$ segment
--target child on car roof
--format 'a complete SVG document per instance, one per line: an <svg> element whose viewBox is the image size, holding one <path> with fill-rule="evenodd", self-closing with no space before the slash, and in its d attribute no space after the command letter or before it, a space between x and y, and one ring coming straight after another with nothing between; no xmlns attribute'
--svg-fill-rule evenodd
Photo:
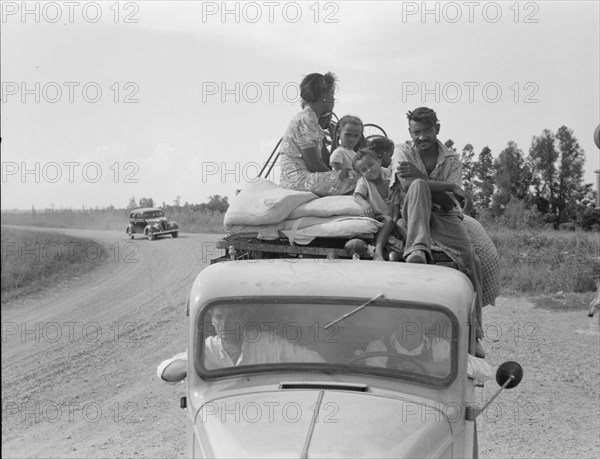
<svg viewBox="0 0 600 459"><path fill-rule="evenodd" d="M333 152L330 157L330 165L333 170L340 170L340 180L346 180L342 177L347 177L353 169L353 161L356 155L355 149L361 140L363 132L363 123L357 116L346 115L340 119L337 125L337 130L339 137L340 145Z"/></svg>
<svg viewBox="0 0 600 459"><path fill-rule="evenodd" d="M365 216L374 218L384 223L377 235L373 260L385 260L385 254L393 261L397 261L402 250L402 242L395 237L393 233L399 234L397 224L400 214L401 190L396 181L393 180L392 172L382 166L379 156L371 149L365 148L358 151L353 162L354 169L361 175L355 188L354 197L363 208Z"/></svg>

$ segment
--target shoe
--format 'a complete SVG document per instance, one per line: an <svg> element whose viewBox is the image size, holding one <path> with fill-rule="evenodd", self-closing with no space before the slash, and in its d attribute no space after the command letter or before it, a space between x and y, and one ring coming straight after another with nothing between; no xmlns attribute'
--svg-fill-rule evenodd
<svg viewBox="0 0 600 459"><path fill-rule="evenodd" d="M476 341L475 354L476 357L481 358L485 358L486 354L484 349L480 342L481 340L479 337Z"/></svg>
<svg viewBox="0 0 600 459"><path fill-rule="evenodd" d="M422 250L416 250L413 252L407 257L406 262L408 263L412 263L427 264L427 258L425 252Z"/></svg>

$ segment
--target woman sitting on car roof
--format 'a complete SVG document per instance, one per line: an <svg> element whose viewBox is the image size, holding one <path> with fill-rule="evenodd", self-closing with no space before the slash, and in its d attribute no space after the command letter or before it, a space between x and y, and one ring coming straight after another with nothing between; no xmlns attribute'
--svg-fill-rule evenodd
<svg viewBox="0 0 600 459"><path fill-rule="evenodd" d="M309 191L321 196L325 196L349 194L353 192L356 184L357 176L353 174L343 180L339 180L341 171L332 171L325 163L322 157L322 147L325 134L319 123L319 117L332 112L335 102L334 96L336 76L329 72L325 74L314 73L307 75L300 84L300 95L302 99L303 110L295 116L289 124L283 137L280 149L281 173L280 184L285 188L301 191Z"/></svg>

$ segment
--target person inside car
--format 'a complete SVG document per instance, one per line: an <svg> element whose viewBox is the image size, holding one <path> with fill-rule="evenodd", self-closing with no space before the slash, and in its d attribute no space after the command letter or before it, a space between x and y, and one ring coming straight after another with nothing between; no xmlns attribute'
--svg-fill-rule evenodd
<svg viewBox="0 0 600 459"><path fill-rule="evenodd" d="M216 334L205 339L204 350L204 366L209 370L236 366L264 364L299 362L314 362L321 363L326 361L318 353L297 344L290 342L268 330L254 327L246 329L238 313L227 307L214 307L211 312L211 322ZM173 358L163 361L157 368L158 377L167 382L179 382L186 378L188 351L177 354Z"/></svg>
<svg viewBox="0 0 600 459"><path fill-rule="evenodd" d="M401 324L399 329L386 338L380 338L372 341L367 345L365 353L380 352L394 352L398 354L397 358L385 356L368 357L364 360L368 366L383 367L428 374L436 376L443 376L450 371L451 346L449 341L443 337L427 334L423 323L410 322ZM491 369L485 360L468 354L467 367L467 375L479 382L483 382L493 377Z"/></svg>

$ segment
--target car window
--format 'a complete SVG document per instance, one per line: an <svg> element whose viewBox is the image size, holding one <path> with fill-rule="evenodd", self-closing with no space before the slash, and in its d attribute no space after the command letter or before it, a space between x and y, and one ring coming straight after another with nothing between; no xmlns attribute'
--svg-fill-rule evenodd
<svg viewBox="0 0 600 459"><path fill-rule="evenodd" d="M417 305L383 301L375 302L355 312L363 302L355 299L330 303L303 301L248 304L217 303L204 311L198 319L197 328L199 337L195 354L196 367L201 375L217 377L224 374L271 371L281 371L283 366L307 366L329 367L331 371L352 371L398 377L439 385L448 384L455 376L459 326L454 316L444 308L433 305Z"/></svg>

